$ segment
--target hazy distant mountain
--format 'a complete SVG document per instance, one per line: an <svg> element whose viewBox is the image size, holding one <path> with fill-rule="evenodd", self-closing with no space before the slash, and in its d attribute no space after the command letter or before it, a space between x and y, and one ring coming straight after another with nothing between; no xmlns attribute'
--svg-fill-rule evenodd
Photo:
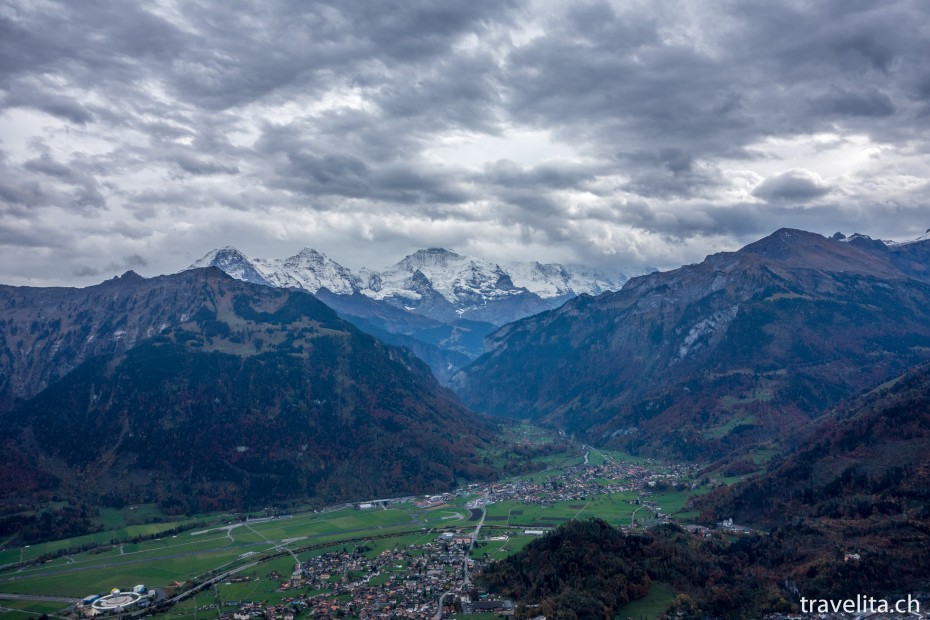
<svg viewBox="0 0 930 620"><path fill-rule="evenodd" d="M333 310L303 291L284 290L238 281L211 267L147 280L131 275L87 289L5 289L5 375L18 379L6 385L12 395L29 398L1 415L0 495L46 493L126 501L180 501L201 510L288 499L367 497L448 489L459 480L487 473L476 452L491 439L487 424L462 407L450 392L440 387L425 365L405 350L390 347L339 319ZM30 381L41 378L50 385L39 393Z"/></svg>
<svg viewBox="0 0 930 620"><path fill-rule="evenodd" d="M629 276L613 277L595 270L577 266L567 266L559 264L545 264L534 262L510 262L503 266L515 286L525 288L545 299L558 299L565 300L582 294L597 295L605 292L618 290Z"/></svg>
<svg viewBox="0 0 930 620"><path fill-rule="evenodd" d="M490 351L453 377L453 384L465 401L477 410L513 417L528 417L632 449L707 457L764 445L840 400L930 358L930 241L891 245L859 236L829 239L807 232L784 229L737 252L716 253L699 264L631 279L617 292L575 298L561 307L505 326L488 338Z"/></svg>
<svg viewBox="0 0 930 620"><path fill-rule="evenodd" d="M476 358L483 350L485 336L497 328L491 324L458 319L445 323L404 310L382 301L375 300L358 293L350 295L339 295L322 288L314 295L332 308L341 316L363 331L375 336L388 344L406 347L430 366L434 374L442 383L446 383L454 372Z"/></svg>
<svg viewBox="0 0 930 620"><path fill-rule="evenodd" d="M317 251L308 248L288 259L250 259L233 247L212 251L193 264L192 268L215 266L236 278L268 286L300 288L316 294L362 330L400 345L408 346L430 365L437 377L444 380L464 364L483 353L483 338L500 325L553 308L580 294L594 294L619 289L627 277L619 273L611 275L583 267L533 262L500 265L440 248L418 250L382 272L365 269L356 274Z"/></svg>

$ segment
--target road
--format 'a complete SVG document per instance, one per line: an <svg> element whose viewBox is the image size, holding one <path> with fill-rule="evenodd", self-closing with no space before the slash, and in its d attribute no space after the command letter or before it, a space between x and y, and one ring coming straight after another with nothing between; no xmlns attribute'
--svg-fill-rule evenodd
<svg viewBox="0 0 930 620"><path fill-rule="evenodd" d="M256 566L262 562L255 561L233 569L206 581L196 587L185 591L167 600L168 603L172 605L205 589L220 581L226 580L232 575Z"/></svg>
<svg viewBox="0 0 930 620"><path fill-rule="evenodd" d="M481 508L481 517L471 537L471 542L463 560L463 571L464 581L462 589L470 585L470 576L468 570L468 562L470 554L478 537L487 513L486 509L482 506ZM454 594L452 591L446 591L439 596L437 603L438 606L436 614L434 617L435 620L441 620L442 614L442 600L448 595Z"/></svg>
<svg viewBox="0 0 930 620"><path fill-rule="evenodd" d="M72 604L79 602L81 599L73 598L52 596L6 593L0 592L0 599L5 600L21 600L47 602L58 602Z"/></svg>
<svg viewBox="0 0 930 620"><path fill-rule="evenodd" d="M608 457L601 452L595 448L591 446L582 446L586 449L599 455L603 459L605 463L609 463L613 460L609 457ZM588 464L587 453L586 455L585 464Z"/></svg>
<svg viewBox="0 0 930 620"><path fill-rule="evenodd" d="M481 509L482 511L482 515L480 519L472 536L471 543L469 547L470 552L472 550L482 527L487 513L486 509L482 505Z"/></svg>
<svg viewBox="0 0 930 620"><path fill-rule="evenodd" d="M448 595L454 594L452 591L446 591L441 594L438 599L438 607L436 615L434 616L434 620L441 620L442 616L442 600Z"/></svg>
<svg viewBox="0 0 930 620"><path fill-rule="evenodd" d="M291 555L296 564L295 568L299 568L301 566L301 562L295 553L287 546L290 542L294 542L308 538L309 537L302 537L289 541L282 541L282 543L277 545L262 534L254 529L246 522L245 527L263 539L269 544L275 545L270 549L283 549Z"/></svg>

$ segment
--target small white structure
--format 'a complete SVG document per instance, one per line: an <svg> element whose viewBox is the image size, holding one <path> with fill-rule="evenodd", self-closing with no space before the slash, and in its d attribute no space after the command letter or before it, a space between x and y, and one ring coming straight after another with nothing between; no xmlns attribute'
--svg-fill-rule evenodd
<svg viewBox="0 0 930 620"><path fill-rule="evenodd" d="M111 594L102 597L96 600L92 604L92 608L98 612L121 612L137 605L143 597L142 594L135 592L123 592L114 588L115 592L111 590Z"/></svg>

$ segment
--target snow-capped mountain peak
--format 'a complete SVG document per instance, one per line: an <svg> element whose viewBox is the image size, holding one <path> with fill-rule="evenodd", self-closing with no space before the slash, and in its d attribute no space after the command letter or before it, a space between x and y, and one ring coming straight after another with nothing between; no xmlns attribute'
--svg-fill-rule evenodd
<svg viewBox="0 0 930 620"><path fill-rule="evenodd" d="M885 244L889 246L889 247L900 246L918 243L930 241L930 229L926 229L925 233L912 240L904 241L885 241Z"/></svg>
<svg viewBox="0 0 930 620"><path fill-rule="evenodd" d="M324 262L329 259L326 255L310 247L306 247L288 260L300 259L313 262Z"/></svg>
<svg viewBox="0 0 930 620"><path fill-rule="evenodd" d="M226 246L209 252L205 256L193 263L188 269L201 268L213 266L218 268L232 277L241 280L266 286L271 284L255 267L252 263L243 253L233 246Z"/></svg>
<svg viewBox="0 0 930 620"><path fill-rule="evenodd" d="M225 247L212 250L192 264L188 269L197 268L202 268L212 266L219 266L215 263L231 264L230 265L242 262L248 262L248 258L243 253L233 246L225 246Z"/></svg>
<svg viewBox="0 0 930 620"><path fill-rule="evenodd" d="M362 293L378 299L404 298L417 300L424 295L422 277L428 281L432 289L453 305L460 316L473 311L491 301L523 292L514 289L502 269L496 264L479 259L463 256L444 248L431 248L411 253L389 269L381 273L377 290L363 290ZM497 284L502 283L509 286L502 287ZM409 285L416 282L415 289ZM412 291L416 296L410 295Z"/></svg>
<svg viewBox="0 0 930 620"><path fill-rule="evenodd" d="M348 269L330 259L326 255L311 248L304 248L297 254L285 259L257 259L253 262L273 286L302 288L313 293L325 288L336 294L351 294L359 290L359 278Z"/></svg>
<svg viewBox="0 0 930 620"><path fill-rule="evenodd" d="M468 259L452 251L442 248L429 248L417 251L407 256L393 266L393 270L401 270L413 273L418 269L424 272L434 272L448 268L450 264L457 263Z"/></svg>
<svg viewBox="0 0 930 620"><path fill-rule="evenodd" d="M403 309L444 321L459 317L501 324L560 305L566 299L584 293L595 295L608 290L617 290L627 278L620 274L608 276L587 268L535 262L510 263L503 266L483 259L465 256L444 248L428 248L411 253L392 266L380 272L364 269L355 273L316 250L308 247L286 259L250 259L234 247L225 247L211 252L190 267L216 266L236 278L270 286L300 288L315 293L324 288L339 295L358 293Z"/></svg>
<svg viewBox="0 0 930 620"><path fill-rule="evenodd" d="M611 276L585 267L556 264L546 264L532 261L530 262L513 262L505 265L505 269L510 275L514 286L523 287L545 298L568 298L583 294L597 295L606 291L618 290L629 277L619 273Z"/></svg>

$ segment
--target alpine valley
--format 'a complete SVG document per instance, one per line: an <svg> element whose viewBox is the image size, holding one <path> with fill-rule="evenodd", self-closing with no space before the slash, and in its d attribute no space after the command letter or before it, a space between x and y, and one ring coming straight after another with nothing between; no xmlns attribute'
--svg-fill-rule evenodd
<svg viewBox="0 0 930 620"><path fill-rule="evenodd" d="M802 599L930 592L930 408L930 236L903 243L783 229L735 251L714 254L697 264L625 279L583 268L531 263L498 265L440 249L418 250L385 271L350 271L312 249L283 260L250 259L233 248L218 249L182 272L145 279L132 272L83 289L0 286L0 588L19 596L85 596L84 589L109 592L114 579L148 580L170 595L155 609L193 620L205 612L225 617L449 618L491 610L525 618L756 618L799 611ZM64 614L76 619L98 600L96 593Z"/></svg>

